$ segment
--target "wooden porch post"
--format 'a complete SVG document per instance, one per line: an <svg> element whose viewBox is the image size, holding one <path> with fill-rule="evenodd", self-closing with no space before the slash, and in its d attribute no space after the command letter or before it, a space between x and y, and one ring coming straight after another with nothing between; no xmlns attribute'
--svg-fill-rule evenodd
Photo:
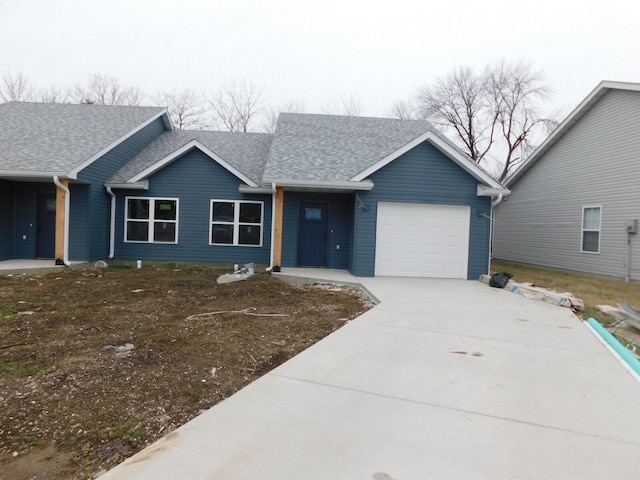
<svg viewBox="0 0 640 480"><path fill-rule="evenodd" d="M283 187L276 187L275 212L274 239L274 266L281 266L282 256L282 240L283 218L284 196L284 191Z"/></svg>
<svg viewBox="0 0 640 480"><path fill-rule="evenodd" d="M55 237L55 260L64 260L64 243L65 221L65 200L66 194L64 190L58 187L56 189L56 214ZM68 179L59 179L60 183L68 187Z"/></svg>

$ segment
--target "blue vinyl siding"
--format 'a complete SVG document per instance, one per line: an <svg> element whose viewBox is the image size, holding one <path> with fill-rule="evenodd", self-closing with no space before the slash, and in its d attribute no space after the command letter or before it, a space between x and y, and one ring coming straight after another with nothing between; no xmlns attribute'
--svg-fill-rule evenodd
<svg viewBox="0 0 640 480"><path fill-rule="evenodd" d="M89 228L92 223L89 216L89 208L90 206L89 193L92 188L98 189L99 186L84 185L78 184L69 184L71 202L70 205L70 213L71 221L69 227L69 259L72 261L95 260L101 257L105 259L107 255L95 256L91 256L90 244L87 240L89 237ZM106 214L108 222L109 215L108 210Z"/></svg>
<svg viewBox="0 0 640 480"><path fill-rule="evenodd" d="M78 175L78 180L87 184L87 188L78 192L77 199L72 189L71 196L71 237L69 255L71 260L93 260L106 258L109 252L110 198L103 184L112 176L166 130L162 117L158 118L111 150L81 171Z"/></svg>
<svg viewBox="0 0 640 480"><path fill-rule="evenodd" d="M373 174L370 178L375 185L372 191L358 193L359 197L368 208L368 212L354 204L354 216L353 255L350 268L355 276L374 276L375 269L377 202L417 203L471 206L468 273L467 279L476 279L482 274L487 273L488 266L490 223L490 197L477 197L476 192L478 181L430 144L424 142Z"/></svg>
<svg viewBox="0 0 640 480"><path fill-rule="evenodd" d="M0 180L0 204L3 208L0 208L0 260L13 258L14 249L13 245L14 231L14 184L11 182Z"/></svg>
<svg viewBox="0 0 640 480"><path fill-rule="evenodd" d="M328 207L327 268L344 269L348 267L348 261L350 238L350 230L352 222L352 212L353 194L304 193L300 192L285 192L283 219L282 266L295 267L298 263L299 208L302 202L309 202L326 203Z"/></svg>
<svg viewBox="0 0 640 480"><path fill-rule="evenodd" d="M116 236L115 257L119 259L145 259L152 260L236 263L242 264L251 262L263 264L270 264L271 220L271 195L251 195L241 194L238 190L241 181L236 177L199 150L194 149L149 177L149 191L133 190L117 190ZM179 198L178 217L178 244L134 243L124 241L125 207L126 196L141 197L170 198ZM228 246L209 245L210 203L212 199L244 200L263 201L262 247Z"/></svg>

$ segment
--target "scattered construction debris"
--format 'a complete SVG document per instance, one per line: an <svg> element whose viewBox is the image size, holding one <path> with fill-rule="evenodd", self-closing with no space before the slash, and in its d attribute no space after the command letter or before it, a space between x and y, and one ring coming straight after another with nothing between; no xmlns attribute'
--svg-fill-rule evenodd
<svg viewBox="0 0 640 480"><path fill-rule="evenodd" d="M289 314L255 313L256 309L255 307L250 307L240 310L230 310L210 312L203 313L191 315L186 318L186 320L191 320L196 318L213 316L214 315L231 313L229 314L243 314L252 316L267 317L289 317Z"/></svg>
<svg viewBox="0 0 640 480"><path fill-rule="evenodd" d="M630 305L625 303L618 304L618 308L608 305L598 305L596 308L600 311L609 315L620 321L625 323L638 330L640 330L640 312Z"/></svg>
<svg viewBox="0 0 640 480"><path fill-rule="evenodd" d="M535 286L530 283L521 283L510 280L506 285L505 289L529 298L534 298L552 304L572 309L574 311L584 311L584 304L582 300L574 297L572 293L566 292L561 293ZM489 284L491 276L487 275L482 275L480 280L484 283Z"/></svg>
<svg viewBox="0 0 640 480"><path fill-rule="evenodd" d="M254 263L247 263L240 269L237 264L234 267L234 273L226 273L222 275L217 278L217 283L219 284L235 282L245 280L255 274L255 270Z"/></svg>

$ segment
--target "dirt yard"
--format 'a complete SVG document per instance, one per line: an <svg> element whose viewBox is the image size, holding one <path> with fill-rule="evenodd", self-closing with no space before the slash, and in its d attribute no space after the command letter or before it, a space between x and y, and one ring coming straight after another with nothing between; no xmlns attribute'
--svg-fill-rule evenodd
<svg viewBox="0 0 640 480"><path fill-rule="evenodd" d="M210 268L169 265L139 269L120 268L73 270L42 276L0 276L0 476L0 480L93 478L232 394L367 310L371 305L358 290L325 286L293 286L263 273L244 281L219 285L215 281L220 272Z"/></svg>

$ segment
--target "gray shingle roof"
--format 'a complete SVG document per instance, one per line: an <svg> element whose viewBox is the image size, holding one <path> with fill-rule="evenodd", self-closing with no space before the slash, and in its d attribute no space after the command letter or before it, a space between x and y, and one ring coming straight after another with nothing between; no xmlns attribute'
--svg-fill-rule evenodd
<svg viewBox="0 0 640 480"><path fill-rule="evenodd" d="M280 115L263 177L265 181L276 179L299 180L347 181L362 171L378 162L432 128L428 121L420 120L403 120L382 118L354 117L327 115L285 113Z"/></svg>
<svg viewBox="0 0 640 480"><path fill-rule="evenodd" d="M187 144L194 140L199 142L229 164L258 184L260 183L272 138L272 134L259 133L219 132L182 130L184 131L167 131L153 142L134 159L113 176L107 183L112 184L125 183L137 175Z"/></svg>
<svg viewBox="0 0 640 480"><path fill-rule="evenodd" d="M157 107L140 107L10 102L0 105L0 171L47 172L66 174L82 164L93 156L164 110Z"/></svg>

